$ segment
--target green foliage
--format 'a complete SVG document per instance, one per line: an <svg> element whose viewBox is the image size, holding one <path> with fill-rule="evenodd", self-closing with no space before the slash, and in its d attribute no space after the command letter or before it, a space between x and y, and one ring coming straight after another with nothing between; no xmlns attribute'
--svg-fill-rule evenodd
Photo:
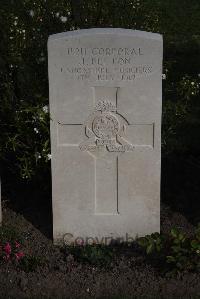
<svg viewBox="0 0 200 299"><path fill-rule="evenodd" d="M200 99L200 78L199 69L200 65L197 56L200 52L200 37L193 35L189 36L175 35L176 36L167 35L165 36L164 51L164 72L166 75L166 80L163 81L164 94L163 95L163 123L162 138L163 152L166 153L174 152L183 153L190 153L196 155L200 149L199 144L194 140L198 139L199 135L200 122L198 117L200 108L199 97Z"/></svg>
<svg viewBox="0 0 200 299"><path fill-rule="evenodd" d="M78 261L91 264L91 265L100 266L105 266L103 267L109 266L112 261L114 253L112 248L108 246L98 245L84 245L86 246L81 246L67 247L67 252L70 252Z"/></svg>
<svg viewBox="0 0 200 299"><path fill-rule="evenodd" d="M49 135L49 115L45 112L46 107L44 106L42 110L39 106L33 107L25 107L24 108L22 104L20 110L16 110L13 118L13 122L12 127L15 132L12 136L9 129L5 131L3 138L4 143L1 150L2 159L5 159L9 167L13 167L13 164L9 163L15 161L15 166L19 171L20 176L24 179L30 179L33 174L36 167L40 168L48 163L50 150L49 138L47 138Z"/></svg>
<svg viewBox="0 0 200 299"><path fill-rule="evenodd" d="M164 239L163 241L163 236L158 233L154 233L150 235L147 235L144 237L139 238L137 241L140 246L144 248L145 248L147 254L150 254L154 252L159 252L163 249L163 245Z"/></svg>
<svg viewBox="0 0 200 299"><path fill-rule="evenodd" d="M18 178L27 180L36 178L43 181L49 174L50 167L49 114L44 112L48 109L48 96L47 39L50 34L82 28L103 27L121 27L156 32L164 34L164 66L163 71L164 75L163 84L163 126L162 139L163 153L167 154L175 151L182 153L189 152L195 155L200 151L200 120L199 116L200 110L199 92L200 76L199 72L200 68L200 39L199 35L200 23L198 12L200 8L199 0L185 1L115 0L79 0L75 1L67 0L50 0L46 1L34 0L8 0L1 3L0 12L0 32L1 36L0 53L0 153L0 169L12 173Z"/></svg>
<svg viewBox="0 0 200 299"><path fill-rule="evenodd" d="M198 225L195 233L193 237L188 237L175 228L167 235L156 233L140 238L138 238L137 242L145 251L150 261L157 259L159 262L159 266L161 270L169 274L176 274L180 272L191 271L200 271L200 225Z"/></svg>

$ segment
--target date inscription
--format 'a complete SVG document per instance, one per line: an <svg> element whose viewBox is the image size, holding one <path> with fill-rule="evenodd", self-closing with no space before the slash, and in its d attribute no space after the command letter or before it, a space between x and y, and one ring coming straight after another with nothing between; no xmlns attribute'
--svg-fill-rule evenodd
<svg viewBox="0 0 200 299"><path fill-rule="evenodd" d="M66 55L71 63L67 64L66 68L60 70L65 73L67 80L110 81L132 81L139 77L147 76L153 72L153 68L152 65L144 64L139 62L139 57L144 57L145 54L142 48L126 48L128 47L120 48L105 48L101 47L91 48L76 48L70 47L66 49Z"/></svg>

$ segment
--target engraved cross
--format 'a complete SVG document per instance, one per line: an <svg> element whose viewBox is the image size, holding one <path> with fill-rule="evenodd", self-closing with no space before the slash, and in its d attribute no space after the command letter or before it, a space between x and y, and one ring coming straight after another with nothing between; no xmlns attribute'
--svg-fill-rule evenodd
<svg viewBox="0 0 200 299"><path fill-rule="evenodd" d="M95 215L116 215L120 213L118 206L119 200L119 169L120 155L127 152L133 152L136 147L147 147L153 149L154 135L154 123L148 124L130 124L118 111L118 87L93 87L94 95L94 112L91 114L83 125L85 132L85 139L79 142L81 143L66 144L66 146L79 146L80 150L88 152L93 158L94 162L95 210ZM83 126L80 124L75 124L69 126Z"/></svg>

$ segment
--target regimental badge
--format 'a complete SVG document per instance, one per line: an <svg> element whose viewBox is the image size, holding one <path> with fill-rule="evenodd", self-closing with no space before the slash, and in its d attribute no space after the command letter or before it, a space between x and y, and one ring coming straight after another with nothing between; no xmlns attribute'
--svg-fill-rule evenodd
<svg viewBox="0 0 200 299"><path fill-rule="evenodd" d="M121 115L117 111L116 106L112 102L105 100L98 102L94 109L94 112L90 115L88 119L85 123L85 134L87 138L79 144L79 148L83 151L88 151L94 154L96 152L102 151L115 152L126 152L134 150L134 146L126 140L126 127L130 125L127 120Z"/></svg>

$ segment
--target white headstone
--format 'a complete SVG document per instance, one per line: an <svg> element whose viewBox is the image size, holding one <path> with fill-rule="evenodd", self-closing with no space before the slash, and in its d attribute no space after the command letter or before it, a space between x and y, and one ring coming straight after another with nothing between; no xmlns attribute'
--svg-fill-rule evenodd
<svg viewBox="0 0 200 299"><path fill-rule="evenodd" d="M99 243L109 243L111 239L128 239L154 232L160 230L160 185L161 139L162 59L162 37L158 34L132 30L116 29L97 29L81 30L52 35L48 40L51 130L52 172L53 206L53 226L54 242L58 243L64 238L66 242L85 242L95 240Z"/></svg>

